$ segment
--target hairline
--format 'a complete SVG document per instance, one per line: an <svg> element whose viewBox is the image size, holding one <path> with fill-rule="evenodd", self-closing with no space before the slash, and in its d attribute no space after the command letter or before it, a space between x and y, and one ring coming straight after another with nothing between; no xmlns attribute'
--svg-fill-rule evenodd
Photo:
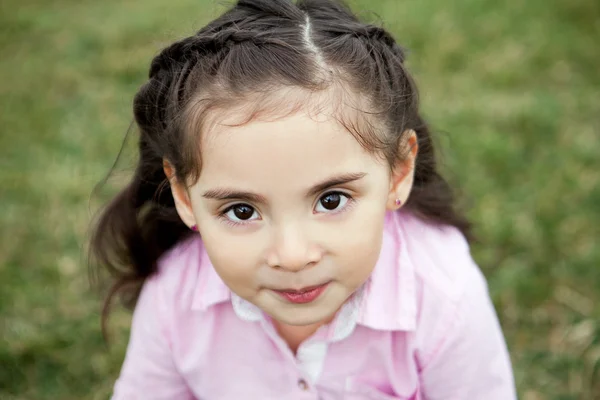
<svg viewBox="0 0 600 400"><path fill-rule="evenodd" d="M251 93L232 95L218 95L219 91L215 89L205 90L193 97L184 111L182 126L187 153L186 162L194 164L186 178L193 184L199 177L201 170L201 158L202 144L207 136L218 131L219 127L240 127L258 120L277 121L303 112L311 116L325 115L332 119L352 135L366 151L385 160L380 149L381 141L387 135L382 131L388 129L383 122L377 120L378 113L373 110L365 109L370 102L366 96L351 88L345 83L334 83L318 89L310 89L280 85L270 92ZM224 120L239 112L239 122L224 124ZM276 101L280 99L286 99L284 103Z"/></svg>

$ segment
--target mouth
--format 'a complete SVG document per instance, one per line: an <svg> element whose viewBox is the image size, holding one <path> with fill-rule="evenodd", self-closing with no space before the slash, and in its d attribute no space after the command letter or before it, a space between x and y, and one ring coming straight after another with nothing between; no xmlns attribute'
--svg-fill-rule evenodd
<svg viewBox="0 0 600 400"><path fill-rule="evenodd" d="M325 290L328 287L329 283L330 282L316 286L309 287L298 290L290 289L278 290L274 290L275 292L289 302L297 304L302 304L309 303L317 299Z"/></svg>

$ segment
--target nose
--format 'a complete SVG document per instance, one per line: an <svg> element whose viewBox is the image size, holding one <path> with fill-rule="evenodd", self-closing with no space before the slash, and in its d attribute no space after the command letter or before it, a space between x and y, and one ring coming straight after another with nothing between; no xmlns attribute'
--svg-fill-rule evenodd
<svg viewBox="0 0 600 400"><path fill-rule="evenodd" d="M299 226L288 225L288 226L276 230L273 235L272 245L268 253L267 260L269 265L274 268L278 268L292 272L296 272L318 263L321 258L321 251L318 246L310 241L309 234Z"/></svg>

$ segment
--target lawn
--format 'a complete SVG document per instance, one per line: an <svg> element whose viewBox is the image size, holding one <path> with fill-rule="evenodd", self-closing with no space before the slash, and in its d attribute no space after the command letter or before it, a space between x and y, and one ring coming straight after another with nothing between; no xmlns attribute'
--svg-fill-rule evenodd
<svg viewBox="0 0 600 400"><path fill-rule="evenodd" d="M446 174L461 188L462 196L480 240L473 248L474 256L485 273L510 347L520 398L527 400L600 400L600 2L592 0L500 1L484 0L355 0L356 9L370 9L381 16L402 45L409 49L409 64L420 86L425 113L438 133ZM99 206L115 191L134 165L134 153L128 150L118 166L117 177L92 197L93 188L109 171L131 121L131 102L136 89L144 82L150 59L163 45L200 27L222 9L216 2L196 0L57 0L0 1L0 334L0 398L4 400L107 399L119 370L127 341L129 313L119 309L112 318L110 347L101 339L99 295L90 289L84 252L89 223Z"/></svg>

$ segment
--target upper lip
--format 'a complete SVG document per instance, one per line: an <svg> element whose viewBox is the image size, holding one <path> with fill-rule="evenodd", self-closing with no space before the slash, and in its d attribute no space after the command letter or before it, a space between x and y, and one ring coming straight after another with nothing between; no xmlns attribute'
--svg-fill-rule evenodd
<svg viewBox="0 0 600 400"><path fill-rule="evenodd" d="M278 289L277 291L283 292L294 293L300 293L310 291L318 288L323 286L327 284L327 283L328 282L324 283L307 287L306 287L299 289L290 289L292 288L284 289Z"/></svg>

